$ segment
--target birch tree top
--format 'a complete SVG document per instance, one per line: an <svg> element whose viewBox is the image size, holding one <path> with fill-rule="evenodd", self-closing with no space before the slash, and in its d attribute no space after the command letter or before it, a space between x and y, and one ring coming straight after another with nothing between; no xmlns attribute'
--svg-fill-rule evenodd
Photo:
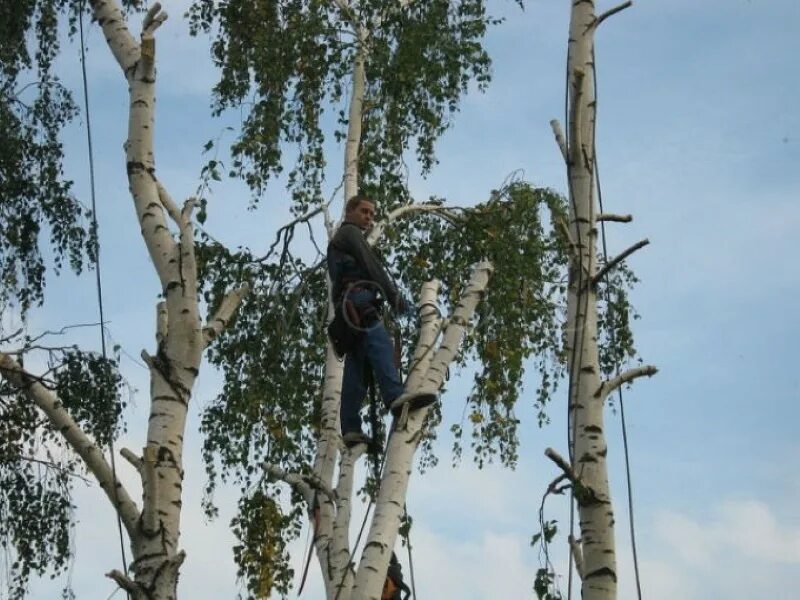
<svg viewBox="0 0 800 600"><path fill-rule="evenodd" d="M364 189L393 204L406 198L404 156L411 147L425 172L435 163L434 143L450 123L462 96L471 84L483 90L490 80L490 59L482 44L487 28L500 22L487 13L485 0L433 1L327 0L267 0L256 2L236 0L220 3L209 0L196 0L189 11L192 31L215 32L212 53L222 75L214 89L216 113L232 107L244 108L245 119L233 152L230 175L243 176L256 194L287 165L286 148L298 153L287 177L298 210L322 201L321 188L326 166L331 160L326 142L346 137L348 83L356 53L363 53L366 81L359 163Z"/></svg>

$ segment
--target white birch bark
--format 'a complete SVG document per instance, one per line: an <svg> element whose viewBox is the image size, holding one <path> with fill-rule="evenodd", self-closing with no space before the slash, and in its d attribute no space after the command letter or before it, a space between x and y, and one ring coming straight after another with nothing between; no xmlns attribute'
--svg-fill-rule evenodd
<svg viewBox="0 0 800 600"><path fill-rule="evenodd" d="M0 355L0 367L4 377L24 390L86 464L120 515L129 537L133 553L132 578L116 570L108 574L135 600L165 600L175 598L179 569L185 555L179 547L183 473L182 453L187 409L198 372L203 350L226 325L247 289L243 288L230 293L203 329L201 325L197 296L197 275L191 214L194 204L190 198L180 210L156 178L153 145L155 102L155 32L167 17L156 2L144 18L140 42L131 35L117 0L90 0L95 20L100 24L109 47L121 68L129 88L128 136L125 147L129 186L142 236L159 279L164 300L158 304L156 315L156 352L154 356L142 352L151 376L151 404L146 443L140 458L126 448L121 453L139 472L142 480L143 502L141 513L127 491L114 477L100 450L73 420L57 398L8 355ZM175 234L169 229L167 215L174 222Z"/></svg>
<svg viewBox="0 0 800 600"><path fill-rule="evenodd" d="M369 532L358 568L351 600L379 600L397 536L407 493L414 455L423 434L423 426L430 407L410 413L404 428L391 433L386 451L385 468ZM419 342L415 350L412 368L406 382L405 392L438 392L443 385L447 366L455 359L459 345L487 285L492 268L490 263L485 262L476 265L471 279L442 333L442 341L434 353L433 346L439 333L438 312L435 307L438 283L427 284L422 291L420 305L422 324Z"/></svg>
<svg viewBox="0 0 800 600"><path fill-rule="evenodd" d="M649 366L635 369L607 382L602 382L599 364L596 284L606 271L597 269L597 224L600 219L627 222L631 218L598 214L595 205L595 138L596 101L594 89L594 34L597 27L606 17L626 7L622 6L596 17L594 0L571 0L568 73L570 121L566 141L558 122L552 122L556 140L568 167L570 206L569 232L571 252L568 297L566 344L570 359L569 370L570 383L569 416L571 445L569 465L552 451L547 453L565 472L572 482L579 515L580 540L569 540L581 580L581 597L585 600L614 600L617 595L617 567L614 534L614 515L608 481L603 411L607 395L622 384L642 375L652 375L656 368Z"/></svg>

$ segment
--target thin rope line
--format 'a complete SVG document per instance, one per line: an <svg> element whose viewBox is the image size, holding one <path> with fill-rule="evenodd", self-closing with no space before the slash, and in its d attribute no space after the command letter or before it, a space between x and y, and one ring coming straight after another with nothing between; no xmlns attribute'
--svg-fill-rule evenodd
<svg viewBox="0 0 800 600"><path fill-rule="evenodd" d="M86 117L89 168L90 176L90 190L92 209L92 224L96 238L95 245L95 262L96 284L100 321L100 327L101 346L103 358L107 361L107 352L104 327L104 311L101 276L100 249L96 202L95 176L89 104L88 83L86 68L83 14L85 4L82 0L79 9L79 26L81 53L81 65L85 111ZM113 435L109 435L109 444L110 462L112 471L115 507L122 560L124 573L128 575L127 561L123 536L121 515L117 509L119 504ZM130 597L126 589L126 594Z"/></svg>

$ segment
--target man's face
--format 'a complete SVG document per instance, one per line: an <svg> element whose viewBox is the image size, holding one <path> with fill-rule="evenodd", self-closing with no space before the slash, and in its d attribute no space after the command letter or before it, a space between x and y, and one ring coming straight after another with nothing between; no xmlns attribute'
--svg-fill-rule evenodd
<svg viewBox="0 0 800 600"><path fill-rule="evenodd" d="M357 206L347 213L347 220L357 225L362 229L366 230L372 227L375 214L375 206L370 202L362 200Z"/></svg>

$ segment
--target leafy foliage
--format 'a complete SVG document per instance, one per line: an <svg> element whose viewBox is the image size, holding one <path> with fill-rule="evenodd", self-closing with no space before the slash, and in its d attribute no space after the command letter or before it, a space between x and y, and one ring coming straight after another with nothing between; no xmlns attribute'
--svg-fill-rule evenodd
<svg viewBox="0 0 800 600"><path fill-rule="evenodd" d="M484 0L440 0L414 1L404 8L381 0L352 1L345 15L331 0L195 0L188 13L192 32L215 32L211 53L221 69L221 79L215 87L215 110L218 114L229 108L247 108L241 134L232 149L233 159L230 176L242 176L257 196L271 178L282 172L285 148L296 148L296 160L288 178L297 212L320 200L325 164L325 131L330 131L337 142L345 138L348 120L344 104L349 90L347 86L357 52L365 56L366 85L359 169L364 182L395 201L405 197L403 155L415 143L417 156L426 172L434 163L433 143L446 128L471 80L484 89L490 78L490 60L481 43L487 27L498 22L486 14ZM362 38L357 32L363 27L367 34Z"/></svg>
<svg viewBox="0 0 800 600"><path fill-rule="evenodd" d="M295 537L299 532L297 526L299 509L295 509L292 514L284 515L279 505L270 494L258 488L253 494L240 498L238 515L233 519L232 528L238 542L234 549L234 556L239 567L238 577L246 583L250 597L258 599L270 598L273 589L285 597L289 591L294 573L286 559L286 539L281 533L290 529Z"/></svg>
<svg viewBox="0 0 800 600"><path fill-rule="evenodd" d="M66 444L63 437L22 392L5 383L0 389L0 547L8 566L8 592L12 598L24 598L28 579L33 573L40 576L49 570L53 578L67 569L71 555L72 510L71 495L73 479L82 475L83 463ZM120 416L125 404L120 394L121 381L116 362L72 349L51 351L52 379L42 379L41 383L54 389L79 424L103 447L122 430Z"/></svg>
<svg viewBox="0 0 800 600"><path fill-rule="evenodd" d="M544 419L543 412L562 370L559 306L563 294L564 248L546 219L563 210L564 200L550 190L538 190L520 182L494 194L490 201L448 216L421 213L386 229L386 258L406 296L418 291L422 282L434 277L442 280L441 302L449 307L457 298L473 263L488 257L497 267L481 308L477 328L468 338L459 363L480 365L468 402L475 458L481 464L496 457L507 465L516 461L518 420L515 413L525 371L532 365L542 374L541 389L533 402ZM219 479L235 481L249 498L252 489L279 490L263 479L262 462L275 463L290 471L306 471L316 448L324 364L327 287L321 263L307 263L286 253L265 263L246 251L231 253L211 243L200 250L205 299L213 308L225 292L242 279L250 282L253 291L238 310L236 322L222 334L210 352L210 360L221 368L225 377L222 393L205 409L202 422L209 500ZM431 466L436 460L431 451L436 429L431 426L423 443L423 466ZM403 340L415 340L414 323L401 323ZM289 568L273 553L277 570ZM431 425L436 425L442 417L436 410ZM411 347L403 352L407 369ZM243 514L239 516L238 527L246 527ZM206 510L216 512L210 500Z"/></svg>
<svg viewBox="0 0 800 600"><path fill-rule="evenodd" d="M553 228L545 225L552 215L561 215L564 209L564 200L551 190L533 188L525 183L515 183L493 195L491 200L463 213L456 229L436 216L424 216L407 222L388 234L395 249L397 268L404 283L411 289L418 289L423 281L435 278L442 282L440 302L447 305L456 302L471 264L484 259L491 260L495 268L487 293L478 309L477 325L467 337L458 363L463 367L472 359L478 369L466 409L472 430L472 448L479 466L496 457L505 465L515 465L518 445L516 407L522 387L522 378L531 359L540 375L540 384L533 403L541 423L546 421L545 407L561 376L560 310L564 291L565 250ZM455 425L456 453L460 454L460 440L464 425Z"/></svg>

